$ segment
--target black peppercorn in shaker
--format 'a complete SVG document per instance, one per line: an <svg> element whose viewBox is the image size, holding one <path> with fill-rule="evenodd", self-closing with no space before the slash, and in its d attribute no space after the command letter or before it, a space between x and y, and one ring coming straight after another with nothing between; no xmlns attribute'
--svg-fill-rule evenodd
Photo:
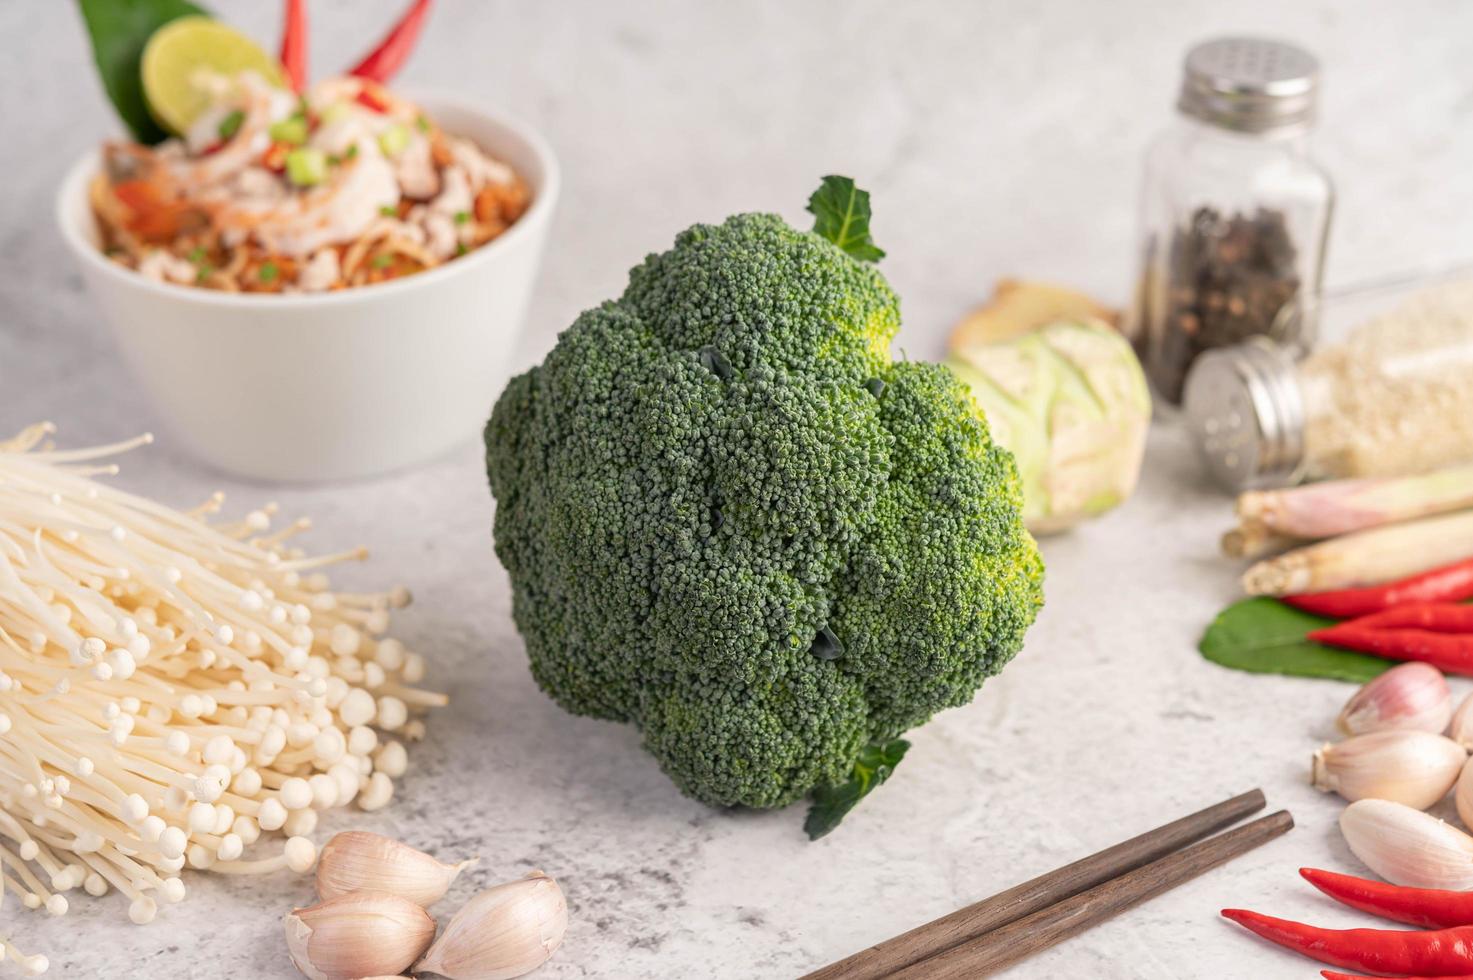
<svg viewBox="0 0 1473 980"><path fill-rule="evenodd" d="M1193 48L1186 58L1177 122L1150 148L1142 193L1142 266L1127 329L1154 387L1167 402L1179 404L1186 372L1199 353L1259 335L1270 335L1293 349L1304 349L1312 336L1334 193L1326 173L1309 157L1308 138L1318 87L1318 64L1310 54L1282 42L1238 38L1210 41Z"/></svg>

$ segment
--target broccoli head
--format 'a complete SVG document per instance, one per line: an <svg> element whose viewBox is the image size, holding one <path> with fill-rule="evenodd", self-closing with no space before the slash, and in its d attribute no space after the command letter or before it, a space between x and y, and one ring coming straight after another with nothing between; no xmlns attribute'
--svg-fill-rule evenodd
<svg viewBox="0 0 1473 980"><path fill-rule="evenodd" d="M494 542L513 586L513 611L539 685L569 712L637 725L649 750L684 793L713 806L781 807L809 793L883 781L899 735L944 708L963 704L1017 652L1041 602L1042 561L1020 518L1021 496L1011 456L990 441L986 424L963 386L941 365L893 360L888 349L900 323L898 300L876 268L821 234L795 230L774 214L742 214L717 226L695 225L633 271L623 296L579 315L541 365L509 382L486 427L487 466L496 509Z"/></svg>

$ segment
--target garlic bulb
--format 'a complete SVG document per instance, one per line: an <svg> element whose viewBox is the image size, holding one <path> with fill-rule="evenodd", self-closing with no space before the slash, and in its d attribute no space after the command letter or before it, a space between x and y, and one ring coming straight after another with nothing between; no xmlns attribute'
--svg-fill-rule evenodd
<svg viewBox="0 0 1473 980"><path fill-rule="evenodd" d="M1384 730L1408 729L1439 733L1445 730L1452 715L1452 696L1444 675L1434 667L1420 662L1408 662L1392 668L1366 684L1349 699L1337 719L1337 727L1349 736Z"/></svg>
<svg viewBox="0 0 1473 980"><path fill-rule="evenodd" d="M1444 797L1457 780L1468 754L1460 745L1443 736L1424 731L1390 730L1355 736L1337 744L1326 744L1313 755L1312 782L1316 789L1335 792L1351 802L1367 798L1389 800L1424 810Z"/></svg>
<svg viewBox="0 0 1473 980"><path fill-rule="evenodd" d="M414 972L429 971L456 980L508 980L534 970L550 957L562 940L567 924L567 904L556 882L539 870L521 879L499 885L475 896L454 915L437 941L414 967Z"/></svg>
<svg viewBox="0 0 1473 980"><path fill-rule="evenodd" d="M1473 889L1473 838L1445 822L1414 808L1390 801L1368 799L1353 803L1344 810L1339 821L1342 833L1349 848L1372 871L1393 884L1416 887L1461 890Z"/></svg>
<svg viewBox="0 0 1473 980"><path fill-rule="evenodd" d="M318 893L322 900L357 891L376 891L399 896L425 908L441 899L461 871L475 864L476 858L453 865L443 864L431 856L393 839L367 831L347 831L335 835L322 850L319 860L316 879Z"/></svg>
<svg viewBox="0 0 1473 980"><path fill-rule="evenodd" d="M376 892L355 892L288 913L284 921L289 954L296 967L311 980L355 980L366 976L400 974L426 950L435 934L435 923L422 907L402 897Z"/></svg>
<svg viewBox="0 0 1473 980"><path fill-rule="evenodd" d="M1470 693L1461 703L1452 716L1448 731L1449 736L1467 749L1473 749L1473 693Z"/></svg>

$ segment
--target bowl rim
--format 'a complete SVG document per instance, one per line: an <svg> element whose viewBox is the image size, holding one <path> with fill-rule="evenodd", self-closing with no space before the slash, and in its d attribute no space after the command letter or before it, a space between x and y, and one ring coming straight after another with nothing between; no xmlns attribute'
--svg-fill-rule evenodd
<svg viewBox="0 0 1473 980"><path fill-rule="evenodd" d="M185 300L204 306L267 309L290 307L322 307L365 302L415 289L430 288L450 277L472 273L523 238L535 234L535 225L548 223L560 193L561 175L558 161L549 143L535 128L515 114L496 109L477 108L463 97L430 89L413 91L410 96L433 114L448 111L474 117L505 129L528 146L541 172L541 183L528 210L502 235L456 260L392 281L318 293L233 293L154 280L108 259L67 214L74 199L81 198L80 209L90 217L91 210L85 199L90 178L100 166L100 150L90 146L67 170L57 188L53 212L63 240L80 261L126 285L154 293L166 299Z"/></svg>

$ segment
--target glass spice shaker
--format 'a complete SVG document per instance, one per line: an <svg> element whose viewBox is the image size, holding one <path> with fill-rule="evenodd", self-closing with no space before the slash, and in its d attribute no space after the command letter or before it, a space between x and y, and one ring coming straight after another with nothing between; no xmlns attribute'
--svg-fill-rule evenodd
<svg viewBox="0 0 1473 980"><path fill-rule="evenodd" d="M1473 460L1473 280L1465 279L1422 290L1359 325L1341 342L1324 345L1300 361L1289 348L1263 337L1204 355L1191 370L1185 386L1184 413L1204 461L1217 482L1232 490L1279 486L1305 479L1392 476L1421 473Z"/></svg>
<svg viewBox="0 0 1473 980"><path fill-rule="evenodd" d="M1265 334L1293 347L1307 348L1313 333L1313 299L1319 292L1333 197L1330 179L1309 155L1308 137L1315 112L1319 73L1318 62L1304 50L1281 42L1250 38L1226 38L1198 44L1187 55L1175 124L1158 138L1147 154L1141 204L1142 268L1126 329L1159 396L1179 405L1186 372L1199 353Z"/></svg>

